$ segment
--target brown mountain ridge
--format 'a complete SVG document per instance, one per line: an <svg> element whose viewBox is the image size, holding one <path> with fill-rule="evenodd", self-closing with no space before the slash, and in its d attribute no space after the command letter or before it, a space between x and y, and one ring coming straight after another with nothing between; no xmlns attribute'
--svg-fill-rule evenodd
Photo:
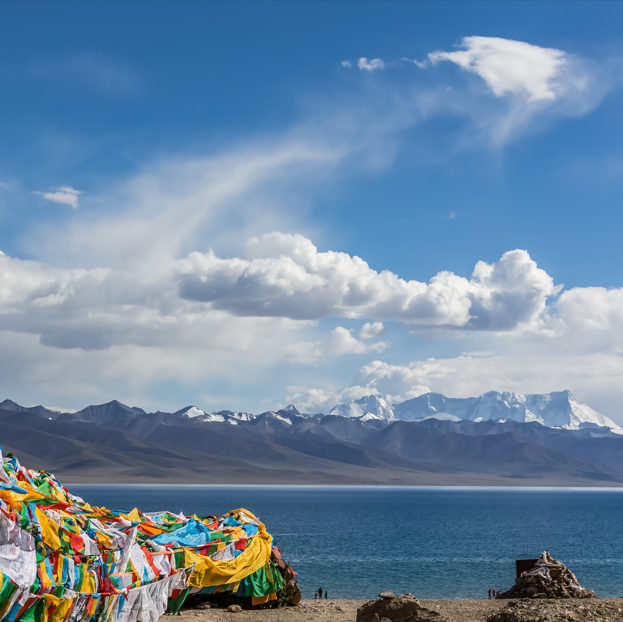
<svg viewBox="0 0 623 622"><path fill-rule="evenodd" d="M0 440L5 452L12 451L28 466L53 472L64 482L251 484L459 485L623 486L623 438L604 428L572 431L548 428L537 423L450 421L370 421L333 415L305 417L285 411L265 413L246 422L198 421L176 413L146 413L141 409L114 402L89 407L77 413L61 413L40 407L25 408L8 400L0 404Z"/></svg>

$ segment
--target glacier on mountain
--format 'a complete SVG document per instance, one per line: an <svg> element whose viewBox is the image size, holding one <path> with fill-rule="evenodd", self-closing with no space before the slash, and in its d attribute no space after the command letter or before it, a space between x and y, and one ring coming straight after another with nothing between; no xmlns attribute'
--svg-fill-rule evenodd
<svg viewBox="0 0 623 622"><path fill-rule="evenodd" d="M381 396L375 394L371 394L345 404L339 404L332 409L329 414L348 417L360 417L368 413L370 413L386 420L392 420L394 417L392 406Z"/></svg>
<svg viewBox="0 0 623 622"><path fill-rule="evenodd" d="M491 391L477 397L467 398L448 398L441 394L431 392L392 406L383 398L377 395L370 395L348 403L335 406L329 414L339 414L343 416L358 417L369 412L389 420L397 419L411 421L418 421L432 418L450 420L464 419L476 422L487 420L510 420L522 422L537 422L548 427L576 430L591 425L610 428L614 433L623 434L623 429L610 419L584 404L580 404L569 391L554 392L546 394L528 394L524 395L511 392L501 392Z"/></svg>

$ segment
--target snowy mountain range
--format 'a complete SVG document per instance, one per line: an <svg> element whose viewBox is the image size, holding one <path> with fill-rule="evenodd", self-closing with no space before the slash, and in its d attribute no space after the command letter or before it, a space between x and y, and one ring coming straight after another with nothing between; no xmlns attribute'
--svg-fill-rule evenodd
<svg viewBox="0 0 623 622"><path fill-rule="evenodd" d="M355 416L335 414L302 416L294 407L255 415L230 411L208 413L192 405L173 413L147 411L115 400L70 413L41 406L23 407L9 400L0 403L0 441L5 451L32 458L41 468L61 475L64 481L105 482L288 484L487 485L623 485L623 436L620 431L597 423L613 424L564 392L542 396L518 396L510 394L490 394L465 400L455 400L432 394L391 406L381 398L360 400L340 410ZM580 429L545 426L541 422L566 422ZM401 420L398 416L419 417L413 420ZM364 411L371 408L378 409L380 415Z"/></svg>
<svg viewBox="0 0 623 622"><path fill-rule="evenodd" d="M428 393L392 406L382 396L370 395L348 403L338 405L331 410L331 414L355 417L370 413L389 421L396 419L410 421L419 421L431 418L446 420L468 420L476 422L491 420L501 421L537 422L548 427L577 430L590 425L610 428L614 432L623 434L623 429L610 419L584 404L580 404L569 391L554 392L546 394L521 394L491 391L478 397L468 398L448 398L438 393Z"/></svg>
<svg viewBox="0 0 623 622"><path fill-rule="evenodd" d="M364 422L374 420L389 422L402 421L425 421L431 419L456 422L464 420L473 422L494 421L502 422L511 421L526 423L535 422L554 429L580 430L592 427L608 428L616 434L623 434L623 429L610 419L584 404L579 403L569 391L554 392L546 394L521 394L491 391L477 397L467 398L450 398L438 393L427 393L401 403L392 404L378 394L371 394L350 402L336 405L330 412L329 416L346 417ZM179 421L226 423L232 425L246 424L283 427L291 425L295 419L315 416L302 414L292 405L277 411L268 411L259 415L225 410L209 413L194 406L187 406L173 413L158 412L149 414L141 408L127 406L115 400L98 406L89 406L79 411L71 411L41 406L23 407L9 400L0 403L0 408L9 411L25 411L50 420L79 421L99 424L125 420L135 415L145 415L157 422L169 425Z"/></svg>
<svg viewBox="0 0 623 622"><path fill-rule="evenodd" d="M150 418L155 423L173 424L186 421L213 423L224 423L235 425L242 423L256 423L269 417L289 425L292 423L291 417L305 417L292 405L277 411L268 411L259 415L242 412L237 412L226 410L210 413L204 411L194 406L187 406L173 413L161 412L147 413L144 409L137 407L130 407L116 400L100 405L91 405L79 411L66 409L50 408L41 405L26 407L22 406L11 400L7 399L0 403L0 409L10 412L26 412L50 420L68 421L101 424L120 423L131 419L136 416L144 416Z"/></svg>

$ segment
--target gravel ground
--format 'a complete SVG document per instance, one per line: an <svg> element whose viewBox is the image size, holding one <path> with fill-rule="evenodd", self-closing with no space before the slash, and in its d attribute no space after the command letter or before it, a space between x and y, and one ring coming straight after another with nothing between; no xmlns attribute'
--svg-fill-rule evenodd
<svg viewBox="0 0 623 622"><path fill-rule="evenodd" d="M233 622L233 619L244 622L356 622L356 609L368 601L361 600L327 600L317 601L313 600L303 600L299 606L279 609L255 610L245 610L239 613L230 613L221 608L213 608L205 610L183 610L181 614L182 622ZM425 607L437 611L444 617L451 621L478 622L484 621L489 614L496 612L506 605L509 601L479 600L421 600L421 604Z"/></svg>
<svg viewBox="0 0 623 622"><path fill-rule="evenodd" d="M485 622L490 615L502 612L511 603L515 603L512 615L503 619L509 622L582 622L586 620L592 622L604 622L623 621L623 599L599 599L561 600L541 602L522 598L520 608L516 606L517 600L420 600L423 607L439 612L441 616L451 622ZM225 608L191 609L182 610L179 622L356 622L356 609L368 601L356 600L303 600L299 606L279 609L255 610L247 610L237 613L230 613Z"/></svg>

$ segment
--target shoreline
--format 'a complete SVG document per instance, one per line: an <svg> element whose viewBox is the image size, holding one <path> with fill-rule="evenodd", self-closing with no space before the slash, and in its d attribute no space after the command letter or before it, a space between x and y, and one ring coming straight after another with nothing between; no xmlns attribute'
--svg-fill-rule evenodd
<svg viewBox="0 0 623 622"><path fill-rule="evenodd" d="M90 482L74 481L69 477L63 479L64 484L69 484L77 486L94 487L112 486L120 487L189 488L217 488L222 489L239 488L268 489L273 488L299 490L304 489L358 489L415 490L444 491L448 490L465 491L515 491L519 490L533 492L543 491L596 492L623 491L623 483L614 483L609 486L584 486L578 485L570 486L522 484L503 486L495 484L487 485L444 485L436 484L432 485L418 484L357 484L324 483L298 484L269 484L241 483L230 484L224 483L190 483L174 482L158 483L151 480L143 482Z"/></svg>

